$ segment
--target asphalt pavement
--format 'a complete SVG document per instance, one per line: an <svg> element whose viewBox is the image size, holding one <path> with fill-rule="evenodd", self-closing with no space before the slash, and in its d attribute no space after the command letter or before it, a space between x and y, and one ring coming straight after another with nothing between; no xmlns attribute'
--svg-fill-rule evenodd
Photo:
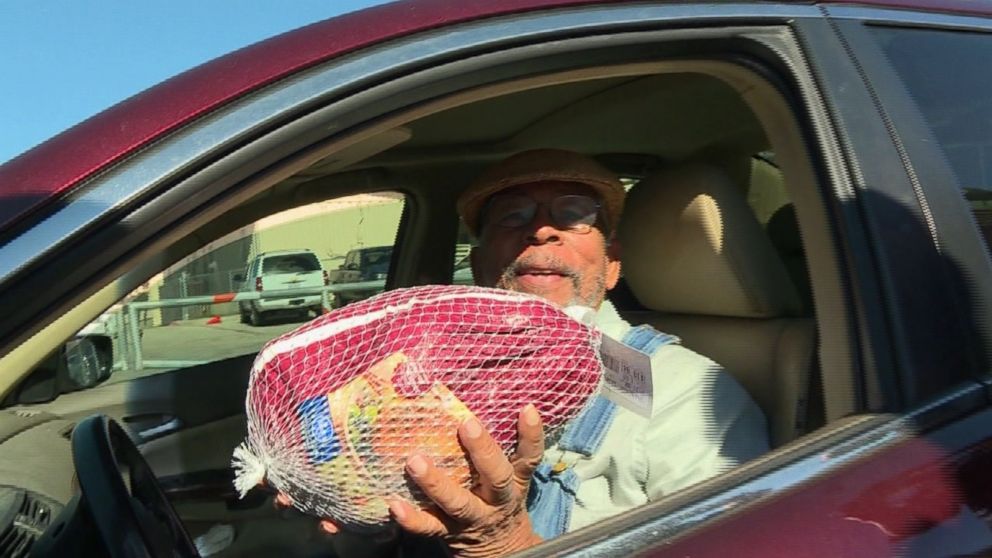
<svg viewBox="0 0 992 558"><path fill-rule="evenodd" d="M268 325L257 327L240 323L237 315L220 317L220 322L210 324L208 318L174 322L170 325L143 329L142 344L143 359L147 360L160 361L212 361L257 352L269 340L299 327L305 323L294 318L280 321L274 320Z"/></svg>

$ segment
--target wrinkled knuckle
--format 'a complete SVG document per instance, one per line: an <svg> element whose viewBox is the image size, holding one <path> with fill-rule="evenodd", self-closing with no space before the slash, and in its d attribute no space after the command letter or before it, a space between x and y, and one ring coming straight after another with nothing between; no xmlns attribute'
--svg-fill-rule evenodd
<svg viewBox="0 0 992 558"><path fill-rule="evenodd" d="M524 456L514 462L514 471L519 475L531 475L538 467L542 460L542 456L539 455L535 456Z"/></svg>
<svg viewBox="0 0 992 558"><path fill-rule="evenodd" d="M423 522L419 521L409 521L409 520L400 524L406 531L415 535L428 536L434 536L436 535L434 527Z"/></svg>
<svg viewBox="0 0 992 558"><path fill-rule="evenodd" d="M442 536L446 534L446 531L442 525L435 521L423 521L418 524L416 529L410 530L415 534L431 537L436 536Z"/></svg>
<svg viewBox="0 0 992 558"><path fill-rule="evenodd" d="M493 489L497 492L504 492L508 490L512 486L513 482L513 474L504 474L506 475L501 475L491 481L491 485Z"/></svg>
<svg viewBox="0 0 992 558"><path fill-rule="evenodd" d="M455 499L448 508L448 513L454 518L460 520L466 520L471 519L472 511L471 501L465 497L461 497Z"/></svg>
<svg viewBox="0 0 992 558"><path fill-rule="evenodd" d="M451 500L452 498L451 494L452 492L451 487L441 482L432 482L423 484L421 489L434 500L439 503Z"/></svg>
<svg viewBox="0 0 992 558"><path fill-rule="evenodd" d="M543 453L544 445L543 437L540 439L521 439L518 444L517 448L517 452L521 454L531 455Z"/></svg>
<svg viewBox="0 0 992 558"><path fill-rule="evenodd" d="M525 467L529 470L533 470L537 468L540 464L542 460L542 455L535 455L524 459L523 463Z"/></svg>
<svg viewBox="0 0 992 558"><path fill-rule="evenodd" d="M543 420L539 417L537 423L532 425L530 424L522 424L520 428L522 430L524 430L531 434L536 435L543 435Z"/></svg>
<svg viewBox="0 0 992 558"><path fill-rule="evenodd" d="M426 493L432 495L438 494L440 495L445 493L447 487L439 476L429 474L414 479L415 483Z"/></svg>
<svg viewBox="0 0 992 558"><path fill-rule="evenodd" d="M477 457L484 460L497 460L503 455L501 449L494 443L486 444L476 450Z"/></svg>

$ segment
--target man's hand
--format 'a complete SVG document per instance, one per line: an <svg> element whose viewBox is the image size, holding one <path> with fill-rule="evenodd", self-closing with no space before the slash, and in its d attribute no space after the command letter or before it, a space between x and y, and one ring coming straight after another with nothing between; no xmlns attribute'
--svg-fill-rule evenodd
<svg viewBox="0 0 992 558"><path fill-rule="evenodd" d="M282 492L277 492L274 501L275 507L278 509L287 509L293 506L291 498L286 494ZM320 528L329 534L337 534L340 532L340 528L331 520L327 519L323 519L319 521Z"/></svg>
<svg viewBox="0 0 992 558"><path fill-rule="evenodd" d="M464 489L439 470L423 455L415 454L407 460L407 471L425 494L435 502L439 509L425 511L401 499L390 500L390 512L401 527L413 534L442 537L456 556L468 558L491 558L527 548L541 542L540 537L534 533L525 506L530 480L543 455L544 447L543 428L539 414L533 405L527 405L520 413L518 420L518 440L516 452L508 461L497 444L476 419L469 419L459 427L458 435L478 474L477 485L471 490ZM332 520L324 519L319 522L322 529L331 534L338 534L341 530ZM285 493L278 493L275 500L277 507L284 508L293 504Z"/></svg>
<svg viewBox="0 0 992 558"><path fill-rule="evenodd" d="M506 458L497 444L476 419L466 420L458 429L458 436L478 474L477 485L471 490L462 488L440 470L424 455L415 454L407 460L406 469L414 481L437 506L438 510L423 510L403 500L390 501L390 512L401 527L414 534L442 537L457 557L488 558L500 556L538 544L541 540L533 531L525 506L526 497L533 472L540 462L544 449L543 430L540 417L533 405L527 405L519 414L517 450L510 461Z"/></svg>

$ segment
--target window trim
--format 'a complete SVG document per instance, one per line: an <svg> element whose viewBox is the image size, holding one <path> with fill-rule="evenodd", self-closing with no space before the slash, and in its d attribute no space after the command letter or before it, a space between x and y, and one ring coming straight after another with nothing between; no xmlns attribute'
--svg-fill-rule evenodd
<svg viewBox="0 0 992 558"><path fill-rule="evenodd" d="M931 252L898 255L901 239L876 233L879 261L881 266L902 266L902 270L943 269L950 278L939 282L947 293L933 294L933 289L914 288L915 282L930 278L935 274L915 275L899 271L899 267L888 268L885 276L902 278L888 286L889 292L906 299L921 291L942 297L944 302L933 302L955 313L961 330L960 335L947 335L948 329L928 335L917 332L926 317L899 319L903 312L900 303L888 310L893 316L892 327L899 329L896 368L907 402L920 402L954 387L937 381L938 370L947 366L934 363L930 369L917 369L917 364L928 360L920 335L927 339L946 337L965 339L975 336L960 349L948 348L942 352L971 353L960 381L992 379L992 371L983 363L992 353L992 332L980 326L983 318L992 315L992 267L980 233L974 223L961 222L960 216L972 213L959 189L956 178L911 97L870 31L870 26L882 25L899 27L908 19L916 22L909 28L921 30L920 20L907 13L866 9L844 8L844 20L832 22L835 30L862 78L874 112L881 115L883 121L871 123L875 137L887 136L900 162L899 167L881 171L873 161L862 164L858 174L863 174L859 190L876 193L875 199L899 199L900 194L911 191L915 194L915 205L907 199L901 201L907 213L919 214L920 223L926 223L933 243ZM941 24L929 27L950 32L948 24L954 21L969 23L956 30L974 32L977 18L938 18ZM863 117L839 101L834 107L838 117L849 122ZM971 289L974 305L959 300L954 291ZM850 138L851 143L861 143L864 154L868 135ZM874 218L884 218L886 211L878 201ZM967 315L973 306L979 312L975 322ZM992 20L984 20L986 33L992 30ZM952 283L956 276L960 282L957 290ZM893 16L893 21L883 22L885 16ZM934 354L942 349L929 347Z"/></svg>

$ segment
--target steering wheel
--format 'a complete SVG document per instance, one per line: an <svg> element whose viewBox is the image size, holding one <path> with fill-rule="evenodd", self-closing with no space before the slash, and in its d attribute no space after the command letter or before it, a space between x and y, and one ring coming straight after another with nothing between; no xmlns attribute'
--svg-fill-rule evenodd
<svg viewBox="0 0 992 558"><path fill-rule="evenodd" d="M74 429L72 435L73 460L84 504L91 516L110 556L115 558L146 557L199 557L198 552L147 463L127 434L118 423L104 415L95 415L82 420Z"/></svg>

